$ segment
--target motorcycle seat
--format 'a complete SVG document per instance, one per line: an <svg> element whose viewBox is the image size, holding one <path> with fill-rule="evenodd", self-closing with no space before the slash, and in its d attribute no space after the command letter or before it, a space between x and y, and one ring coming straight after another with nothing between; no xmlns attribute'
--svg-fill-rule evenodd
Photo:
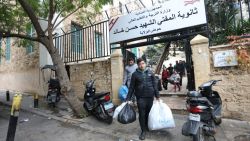
<svg viewBox="0 0 250 141"><path fill-rule="evenodd" d="M98 92L100 93L95 93L95 99L101 98L102 97L110 93L108 92Z"/></svg>
<svg viewBox="0 0 250 141"><path fill-rule="evenodd" d="M202 97L202 96L199 92L195 91L189 91L187 94L188 97Z"/></svg>
<svg viewBox="0 0 250 141"><path fill-rule="evenodd" d="M201 103L206 104L210 106L214 106L213 105L206 97L193 97L188 100L192 103Z"/></svg>

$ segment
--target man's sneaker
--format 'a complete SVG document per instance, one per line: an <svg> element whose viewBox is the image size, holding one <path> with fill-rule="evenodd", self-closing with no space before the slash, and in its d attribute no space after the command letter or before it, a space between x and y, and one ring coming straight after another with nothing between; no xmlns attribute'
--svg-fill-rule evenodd
<svg viewBox="0 0 250 141"><path fill-rule="evenodd" d="M145 140L145 135L146 135L144 131L142 131L139 137L140 140Z"/></svg>

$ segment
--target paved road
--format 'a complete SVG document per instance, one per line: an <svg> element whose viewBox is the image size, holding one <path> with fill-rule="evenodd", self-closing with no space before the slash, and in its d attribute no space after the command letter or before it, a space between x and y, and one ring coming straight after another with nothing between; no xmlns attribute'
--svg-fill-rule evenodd
<svg viewBox="0 0 250 141"><path fill-rule="evenodd" d="M84 141L82 140L91 141L118 141L118 138L114 136L103 133L94 132L87 129L82 128L72 125L68 123L59 122L48 118L36 115L26 112L21 111L20 115L19 120L20 123L18 125L15 138L16 141ZM9 113L9 107L5 107L1 105L0 106L0 141L4 141L6 138L8 123ZM25 119L29 119L29 121L25 122L21 122Z"/></svg>
<svg viewBox="0 0 250 141"><path fill-rule="evenodd" d="M27 112L21 111L19 119L19 123L17 128L16 137L16 141L69 141L81 141L85 140L102 141L126 141L131 140L135 141L138 140L138 135L140 131L138 123L138 120L132 124L124 125L120 124L115 120L112 125L108 125L104 123L98 121L94 118L90 117L82 119L77 123L62 122ZM227 120L223 120L223 124L217 128L218 132L216 136L217 141L233 141L236 136L238 136L238 139L243 138L244 140L234 140L236 141L247 141L244 135L250 135L250 127L248 122L243 122ZM155 131L147 134L147 141L191 141L191 138L187 137L181 135L181 128L186 119L186 116L178 115L174 115L175 120L176 124L176 128L172 129L168 129L160 131ZM8 121L10 108L0 104L0 141L5 140L7 131ZM26 122L21 122L25 119L30 119Z"/></svg>

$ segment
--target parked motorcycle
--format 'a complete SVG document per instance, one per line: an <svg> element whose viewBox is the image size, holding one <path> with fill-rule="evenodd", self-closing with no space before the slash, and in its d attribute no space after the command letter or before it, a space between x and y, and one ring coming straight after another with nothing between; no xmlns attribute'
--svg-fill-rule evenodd
<svg viewBox="0 0 250 141"><path fill-rule="evenodd" d="M189 117L187 122L183 124L182 130L182 134L186 136L192 136L193 140L194 141L204 141L210 138L211 136L215 140L214 136L216 132L216 125L217 125L221 124L222 120L221 121L222 102L221 98L218 92L217 91L213 91L212 86L216 84L217 82L222 80L211 80L199 86L199 91L189 91L187 94L187 98L186 103L187 109L189 112Z"/></svg>
<svg viewBox="0 0 250 141"><path fill-rule="evenodd" d="M94 86L95 80L92 79L93 75L91 72L91 80L88 81L85 86L86 88L84 96L84 103L83 105L86 110L87 111L91 114L95 116L97 119L105 122L109 124L111 124L113 120L114 106L110 97L110 92L106 92L96 93L96 89Z"/></svg>
<svg viewBox="0 0 250 141"><path fill-rule="evenodd" d="M53 107L55 107L57 102L59 102L61 98L60 99L61 94L60 89L61 89L60 84L58 79L57 79L55 66L51 65L44 65L46 66L42 67L43 76L44 78L44 71L45 69L49 69L50 71L50 78L48 82L48 90L46 98L47 103Z"/></svg>

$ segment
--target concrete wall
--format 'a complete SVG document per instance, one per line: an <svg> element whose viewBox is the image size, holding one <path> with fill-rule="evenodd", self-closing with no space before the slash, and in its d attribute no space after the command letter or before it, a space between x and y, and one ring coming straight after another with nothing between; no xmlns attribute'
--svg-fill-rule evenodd
<svg viewBox="0 0 250 141"><path fill-rule="evenodd" d="M86 83L91 77L91 72L95 73L94 74L94 80L95 78L97 79L95 83L96 88L97 92L111 92L111 63L110 59L107 59L99 61L95 62L92 62L80 64L70 65L70 80L72 83L73 87L75 90L77 94L80 99L83 99L85 89L85 85L82 83Z"/></svg>

